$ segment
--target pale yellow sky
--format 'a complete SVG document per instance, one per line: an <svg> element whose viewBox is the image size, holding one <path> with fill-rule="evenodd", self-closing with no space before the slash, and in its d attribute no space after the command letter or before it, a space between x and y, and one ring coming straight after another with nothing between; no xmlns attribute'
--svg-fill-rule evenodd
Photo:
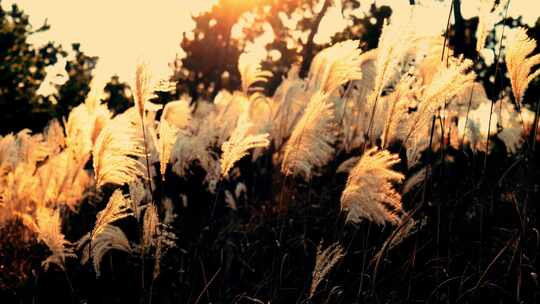
<svg viewBox="0 0 540 304"><path fill-rule="evenodd" d="M106 81L114 74L118 74L123 81L132 80L137 62L143 62L147 63L152 74L156 79L165 77L169 71L168 65L180 50L179 44L184 31L191 30L194 26L190 14L195 13L208 9L215 0L155 0L149 1L131 0L11 0L2 2L4 7L16 3L28 14L34 27L41 25L46 18L51 27L49 31L35 35L33 43L40 44L50 40L60 42L67 50L73 42L80 42L83 50L88 54L100 57L95 73L95 77L98 83Z"/></svg>
<svg viewBox="0 0 540 304"><path fill-rule="evenodd" d="M183 32L191 30L194 25L190 15L208 9L218 0L155 0L149 1L135 0L8 0L1 3L5 8L15 2L28 14L33 25L37 28L46 18L51 26L51 30L35 35L33 43L40 44L50 41L60 42L67 50L72 42L80 42L83 50L88 54L100 57L95 73L96 84L102 85L114 74L119 75L122 80L131 82L137 62L146 62L155 80L167 77L170 72L168 65L181 50L179 45ZM333 33L347 26L347 21L343 19L340 8L332 8L323 20L315 42L326 42ZM524 15L526 23L534 23L540 12L540 0L512 0L509 11L510 16ZM409 0L376 0L377 5L390 5L395 12L407 11ZM463 15L467 18L477 14L477 8L480 0L467 0L462 2ZM443 25L450 0L438 4L440 16L431 14L429 20L440 20ZM361 0L365 8L375 0ZM425 0L416 2L433 4L434 0ZM261 43L268 43L267 39L260 39ZM254 50L260 50L262 46L254 46ZM426 30L439 26L426 26ZM59 72L60 64L54 72Z"/></svg>

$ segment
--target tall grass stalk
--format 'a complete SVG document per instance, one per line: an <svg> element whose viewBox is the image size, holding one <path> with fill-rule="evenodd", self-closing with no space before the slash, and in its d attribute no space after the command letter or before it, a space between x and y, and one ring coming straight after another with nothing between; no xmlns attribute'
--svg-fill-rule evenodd
<svg viewBox="0 0 540 304"><path fill-rule="evenodd" d="M503 21L503 27L501 32L501 36L499 42L499 47L498 52L495 59L496 60L495 71L494 79L496 80L499 73L500 67L500 59L501 55L505 29L506 27L506 20L509 6L511 0L508 0L505 10ZM492 120L493 106L495 102L492 101L490 107L490 111L488 123L488 127L486 139L486 150L489 150L490 136L491 122ZM484 177L487 169L488 157L488 153L486 152L484 160L483 173ZM500 99L502 88L499 88L501 92L499 92L497 100Z"/></svg>

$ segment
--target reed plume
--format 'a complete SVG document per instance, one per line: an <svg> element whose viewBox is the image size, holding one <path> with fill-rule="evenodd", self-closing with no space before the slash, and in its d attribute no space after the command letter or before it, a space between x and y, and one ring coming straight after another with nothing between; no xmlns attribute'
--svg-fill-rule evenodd
<svg viewBox="0 0 540 304"><path fill-rule="evenodd" d="M94 268L96 272L96 277L101 276L101 269L100 265L104 255L111 250L117 250L132 253L132 248L124 232L118 227L110 224L106 224L92 237L91 246L84 247L83 252L83 256L81 259L81 263L86 263L91 255ZM80 240L84 242L84 239Z"/></svg>
<svg viewBox="0 0 540 304"><path fill-rule="evenodd" d="M143 140L137 134L137 129L134 120L134 111L128 110L109 121L98 137L93 150L93 161L97 187L100 187L107 183L122 185L144 174L144 165L140 162L138 158L144 157L143 144Z"/></svg>
<svg viewBox="0 0 540 304"><path fill-rule="evenodd" d="M146 210L145 212L143 226L143 234L141 248L141 254L144 255L148 253L150 249L154 242L154 239L157 233L157 228L159 223L159 219L156 207L152 203Z"/></svg>
<svg viewBox="0 0 540 304"><path fill-rule="evenodd" d="M311 285L309 293L309 297L312 298L318 286L322 281L330 272L339 261L345 256L345 252L343 247L337 242L327 247L323 250L321 244L317 247L317 251L315 264L314 268L312 272L312 276Z"/></svg>
<svg viewBox="0 0 540 304"><path fill-rule="evenodd" d="M133 203L130 199L126 198L120 189L116 189L112 194L105 208L97 214L95 225L91 232L82 237L78 242L77 248L83 250L83 256L80 263L85 263L92 257L93 264L96 271L96 276L100 277L100 265L102 258L106 252L112 249L120 250L130 253L131 247L127 238L122 230L112 224L117 221L133 215Z"/></svg>
<svg viewBox="0 0 540 304"><path fill-rule="evenodd" d="M52 209L42 206L41 206L36 209L34 216L31 216L27 214L19 214L24 224L32 231L37 234L39 240L46 244L49 249L52 253L49 257L42 262L42 266L47 270L51 264L55 264L65 271L65 259L68 257L76 257L69 241L67 241L61 231L61 221L59 209Z"/></svg>
<svg viewBox="0 0 540 304"><path fill-rule="evenodd" d="M368 119L368 126L365 131L368 139L373 141L373 125L377 110L378 100L386 86L390 84L396 73L401 68L400 64L406 55L414 36L411 26L408 23L398 22L384 24L379 40L375 65L376 74L374 80L373 89L366 99L367 106L372 109Z"/></svg>
<svg viewBox="0 0 540 304"><path fill-rule="evenodd" d="M162 180L165 180L165 173L167 165L169 162L173 146L176 141L179 129L171 125L166 119L161 119L159 126L159 143L160 171Z"/></svg>
<svg viewBox="0 0 540 304"><path fill-rule="evenodd" d="M392 182L400 182L404 179L404 175L389 168L401 161L397 154L390 154L387 150L379 151L375 148L367 150L349 174L347 181L346 187L341 196L341 208L347 212L347 222L357 223L362 219L367 219L380 225L384 225L387 221L392 224L397 224L400 219L399 215L402 211L401 202L401 196L394 188Z"/></svg>
<svg viewBox="0 0 540 304"><path fill-rule="evenodd" d="M252 53L243 53L239 56L238 65L238 69L240 73L241 77L241 85L243 94L248 94L250 87L259 82L266 82L268 78L272 77L273 74L269 71L265 71L261 69L261 65L259 61L254 57Z"/></svg>
<svg viewBox="0 0 540 304"><path fill-rule="evenodd" d="M187 100L183 99L183 100L174 101L170 102L165 105L159 125L159 142L160 172L163 180L164 180L166 167L170 160L171 154L179 132L185 132L185 129L190 125L191 119L191 109Z"/></svg>
<svg viewBox="0 0 540 304"><path fill-rule="evenodd" d="M91 95L83 103L74 108L73 108L64 124L65 126L66 139L65 139L67 147L74 151L76 156L83 156L91 152L94 145L99 135L112 116L106 105L102 104L95 96Z"/></svg>
<svg viewBox="0 0 540 304"><path fill-rule="evenodd" d="M134 86L134 92L135 106L140 117L143 119L145 110L145 105L154 95L150 85L151 79L150 74L146 65L145 64L141 64L136 67Z"/></svg>
<svg viewBox="0 0 540 304"><path fill-rule="evenodd" d="M419 101L417 110L413 112L407 122L406 127L402 128L403 133L396 136L406 142L413 137L426 137L425 128L430 125L430 121L437 110L444 107L446 103L456 96L462 89L463 87L467 87L472 84L475 78L474 72L468 72L473 63L469 60L451 58L452 62L449 66L442 65L433 77L432 81L421 90L418 97Z"/></svg>
<svg viewBox="0 0 540 304"><path fill-rule="evenodd" d="M225 177L236 162L248 154L248 150L255 148L263 148L269 146L268 133L252 135L247 133L252 124L248 119L248 116L245 114L240 116L237 126L232 133L230 139L221 145L222 154L220 162L221 166L221 175Z"/></svg>
<svg viewBox="0 0 540 304"><path fill-rule="evenodd" d="M525 28L521 27L520 28L514 29L509 38L505 58L514 97L517 104L520 108L523 100L523 97L531 81L540 75L540 68L534 71L533 67L540 64L540 54L537 54L530 56L536 47L536 40L531 38L528 36Z"/></svg>
<svg viewBox="0 0 540 304"><path fill-rule="evenodd" d="M321 90L325 93L330 94L348 81L354 80L358 80L362 78L361 63L361 51L358 47L359 42L356 40L348 40L336 44L323 50L316 55L311 64L310 70L308 74L307 88L313 91Z"/></svg>
<svg viewBox="0 0 540 304"><path fill-rule="evenodd" d="M332 146L336 138L335 131L333 105L327 100L328 96L321 92L317 92L312 97L303 115L296 125L284 149L284 153L281 170L286 175L301 175L308 181L313 175L313 167L320 167L324 165L331 159L334 149Z"/></svg>
<svg viewBox="0 0 540 304"><path fill-rule="evenodd" d="M74 211L78 203L83 199L86 192L93 184L93 179L89 173L84 168L89 158L89 154L81 156L75 156L71 149L67 149L49 158L46 163L39 167L36 172L36 176L39 182L39 187L35 193L36 197L35 201L40 201L44 204L50 206L55 206L60 204L64 204Z"/></svg>
<svg viewBox="0 0 540 304"><path fill-rule="evenodd" d="M306 81L298 77L298 66L292 66L287 75L287 76L276 90L271 100L271 109L272 115L271 122L272 120L271 137L276 148L282 147L283 143L290 135L295 125L309 102L309 97L305 91Z"/></svg>
<svg viewBox="0 0 540 304"><path fill-rule="evenodd" d="M131 199L126 198L120 189L118 189L113 192L105 208L97 214L94 228L91 235L94 235L104 228L106 224L107 225L112 223L116 221L133 215L132 204Z"/></svg>

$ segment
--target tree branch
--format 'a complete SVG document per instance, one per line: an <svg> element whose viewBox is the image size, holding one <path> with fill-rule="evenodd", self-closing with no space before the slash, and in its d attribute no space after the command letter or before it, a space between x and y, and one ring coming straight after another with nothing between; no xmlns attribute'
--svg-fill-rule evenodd
<svg viewBox="0 0 540 304"><path fill-rule="evenodd" d="M311 27L310 32L304 50L303 59L299 74L302 78L306 76L313 57L314 41L313 41L316 34L321 21L324 15L328 9L331 3L331 0L325 0L325 1L321 10L314 21Z"/></svg>

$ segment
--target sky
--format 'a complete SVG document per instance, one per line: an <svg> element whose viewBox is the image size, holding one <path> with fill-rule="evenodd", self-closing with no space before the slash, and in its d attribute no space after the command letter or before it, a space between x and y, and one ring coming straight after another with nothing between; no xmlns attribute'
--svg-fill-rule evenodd
<svg viewBox="0 0 540 304"><path fill-rule="evenodd" d="M39 45L49 41L55 41L62 44L65 50L74 42L81 42L81 48L86 54L100 57L94 75L97 83L103 83L109 80L112 75L118 74L123 82L132 80L137 63L146 63L154 79L165 78L170 71L168 64L174 60L176 54L180 52L180 44L182 33L195 27L190 15L210 8L214 0L154 0L150 1L136 0L12 0L1 2L5 8L16 2L29 16L31 24L37 29L46 19L51 29L45 32L34 35L32 42Z"/></svg>
<svg viewBox="0 0 540 304"><path fill-rule="evenodd" d="M83 51L89 55L98 56L99 60L94 75L96 85L103 85L113 75L118 75L122 81L132 81L137 63L146 63L155 81L168 77L171 70L169 66L177 54L181 54L180 43L183 32L193 30L194 24L190 16L209 9L217 0L90 0L9 0L1 2L4 8L16 2L30 17L31 22L36 29L46 20L52 28L48 31L34 35L32 42L38 45L51 41L56 41L68 49L73 42L80 42ZM333 34L347 26L347 21L342 17L340 7L332 7L323 19L315 41L321 43L327 42ZM512 0L509 9L509 16L523 15L525 23L534 23L540 14L540 4L530 4L539 0ZM364 8L374 1L378 5L390 5L395 12L405 12L408 6L408 0L360 0ZM439 23L447 21L445 17L450 0L437 3L439 14L429 16L425 21L431 23L435 20ZM477 14L477 8L480 0L462 0L462 13L466 19ZM50 76L62 73L62 62L55 67L50 67ZM268 43L267 39L260 39L260 43ZM434 1L426 0L417 2L429 3ZM436 28L430 25L425 29Z"/></svg>

